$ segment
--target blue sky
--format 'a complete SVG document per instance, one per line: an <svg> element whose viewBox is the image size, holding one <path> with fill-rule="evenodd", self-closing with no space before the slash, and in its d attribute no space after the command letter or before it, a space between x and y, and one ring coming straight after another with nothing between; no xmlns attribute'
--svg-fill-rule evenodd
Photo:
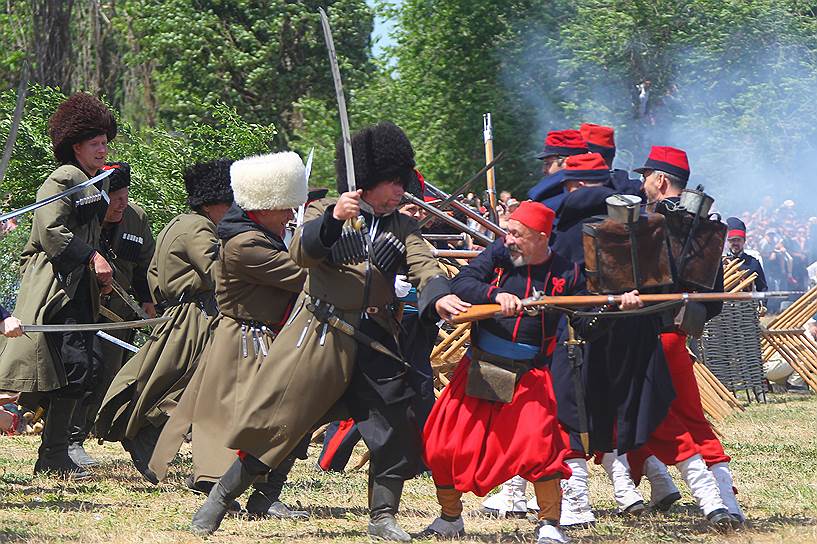
<svg viewBox="0 0 817 544"><path fill-rule="evenodd" d="M373 41L373 52L374 56L379 56L382 52L384 48L393 45L394 41L389 37L389 33L394 29L394 20L386 19L383 16L376 13L374 27L372 35ZM367 0L368 5L376 9L375 0ZM402 0L392 0L393 4L399 5Z"/></svg>

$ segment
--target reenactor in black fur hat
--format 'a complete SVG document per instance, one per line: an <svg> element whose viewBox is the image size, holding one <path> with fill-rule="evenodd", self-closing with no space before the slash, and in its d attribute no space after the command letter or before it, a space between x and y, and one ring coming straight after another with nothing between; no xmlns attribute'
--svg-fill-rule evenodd
<svg viewBox="0 0 817 544"><path fill-rule="evenodd" d="M102 169L115 171L109 177L110 182L109 195L110 201L102 226L100 238L100 251L113 267L115 281L118 289L103 297L101 304L119 318L126 320L138 320L143 316L156 317L148 286L147 271L156 246L150 224L145 211L128 197L131 182L130 165L122 161L106 164ZM73 461L82 467L93 466L98 463L85 451L83 443L88 436L103 398L115 375L121 368L130 352L108 341L97 341L97 351L101 372L94 394L78 406L73 417L69 439L69 454ZM113 336L130 344L135 336L134 328L109 332ZM133 301L126 301L125 297L134 298L144 311L140 314L132 309ZM100 322L110 322L116 318L100 316Z"/></svg>
<svg viewBox="0 0 817 544"><path fill-rule="evenodd" d="M146 344L118 372L106 394L96 421L96 434L100 439L121 442L130 455L136 468L148 479L156 483L156 477L146 469L159 435L168 417L168 411L179 399L208 340L211 318L216 315L215 282L219 246L216 228L233 201L229 172L232 161L222 159L192 166L183 174L191 212L181 214L172 219L157 237L156 250L150 262L147 274L148 292L156 308L171 319L154 329Z"/></svg>
<svg viewBox="0 0 817 544"><path fill-rule="evenodd" d="M112 267L98 250L101 226L106 211L109 180L105 180L34 211L31 234L21 256L21 286L14 313L23 323L68 325L96 322L101 292L111 289ZM24 392L20 402L34 406L47 401L48 411L34 472L54 472L63 476L77 479L90 477L89 473L74 463L68 455L69 424L78 401L93 392L99 373L93 355L94 331L70 331L47 333L31 333L13 341L0 340L0 389ZM108 143L116 136L117 128L113 113L100 101L88 93L76 93L62 103L49 120L49 130L55 156L60 165L41 186L36 195L38 201L66 190L95 176L104 166L108 153Z"/></svg>
<svg viewBox="0 0 817 544"><path fill-rule="evenodd" d="M225 446L239 450L239 459L225 472L193 519L192 529L201 535L216 531L230 504L261 475L283 462L313 427L334 407L332 420L344 411L354 419L371 454L370 466L369 535L386 540L411 541L411 537L395 521L404 482L416 474L422 450L418 427L408 416L413 391L407 379L407 363L402 359L394 310L395 277L401 266L408 269L408 280L419 288L418 310L423 319L449 318L468 306L449 292L448 281L422 238L416 220L396 212L404 192L417 182L413 149L404 132L392 123L382 122L353 134L352 144L358 190L348 192L343 146L339 145L336 152L336 172L340 197L311 203L305 213L305 223L294 236L290 252L295 262L309 269L309 278L289 320L269 350L275 364L261 365L247 389L234 426L226 431ZM360 228L359 216L365 221L365 231Z"/></svg>

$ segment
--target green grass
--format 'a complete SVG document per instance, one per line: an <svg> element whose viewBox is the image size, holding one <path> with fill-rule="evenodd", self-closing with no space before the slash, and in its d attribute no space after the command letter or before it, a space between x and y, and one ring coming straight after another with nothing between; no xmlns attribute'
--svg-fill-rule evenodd
<svg viewBox="0 0 817 544"><path fill-rule="evenodd" d="M591 467L591 493L598 520L595 528L569 532L576 543L652 542L817 543L817 397L771 396L768 405L754 404L720 425L727 451L731 455L740 501L749 518L746 530L726 537L710 532L674 469L670 469L685 496L667 515L648 515L634 520L617 517L610 486L600 466ZM93 481L74 483L31 475L39 437L0 437L0 542L156 543L203 542L185 530L202 497L189 493L182 482L190 467L189 453L183 454L174 466L167 481L156 488L141 479L118 444L88 444L88 451L101 461ZM242 517L227 517L220 531L206 541L215 543L288 542L367 542L366 473L326 474L314 468L318 447L312 447L309 460L297 463L283 497L286 502L301 505L312 513L311 521L252 520ZM426 476L407 483L400 520L409 532L421 531L437 514L433 483ZM467 542L531 542L533 526L528 520L489 520L466 517ZM478 507L481 499L468 494L465 498L467 512Z"/></svg>

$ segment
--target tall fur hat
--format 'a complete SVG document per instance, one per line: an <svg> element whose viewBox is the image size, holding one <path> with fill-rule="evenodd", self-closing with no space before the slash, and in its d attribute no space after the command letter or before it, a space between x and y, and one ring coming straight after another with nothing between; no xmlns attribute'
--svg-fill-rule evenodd
<svg viewBox="0 0 817 544"><path fill-rule="evenodd" d="M371 189L381 181L399 178L406 190L416 189L419 185L415 171L414 151L408 138L399 126L387 121L366 127L352 135L351 141L357 189ZM335 164L337 189L339 193L347 192L346 164L342 138L337 142Z"/></svg>
<svg viewBox="0 0 817 544"><path fill-rule="evenodd" d="M106 162L102 169L105 170L115 170L109 177L109 188L108 192L112 193L123 188L131 186L131 169L129 163L122 161L116 162Z"/></svg>
<svg viewBox="0 0 817 544"><path fill-rule="evenodd" d="M290 151L248 157L237 161L231 166L230 173L231 183L236 203L245 210L279 210L298 207L307 200L307 186L305 166L299 155Z"/></svg>
<svg viewBox="0 0 817 544"><path fill-rule="evenodd" d="M59 163L64 164L74 161L72 145L93 138L102 134L107 135L108 141L113 140L117 133L117 125L113 114L99 99L87 93L78 92L62 102L49 120L49 133L52 143L54 155Z"/></svg>
<svg viewBox="0 0 817 544"><path fill-rule="evenodd" d="M183 176L188 197L187 201L190 208L195 210L204 205L211 204L225 203L229 204L233 202L233 193L230 182L230 168L234 161L226 159L220 159L203 163L198 163L188 167Z"/></svg>

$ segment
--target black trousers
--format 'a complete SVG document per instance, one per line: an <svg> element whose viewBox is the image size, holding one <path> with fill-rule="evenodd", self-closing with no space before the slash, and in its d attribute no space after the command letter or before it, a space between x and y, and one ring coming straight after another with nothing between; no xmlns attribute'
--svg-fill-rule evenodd
<svg viewBox="0 0 817 544"><path fill-rule="evenodd" d="M375 480L390 479L407 480L417 475L421 465L421 434L410 409L414 396L405 367L396 361L359 343L355 368L350 384L342 399L346 406L370 452L370 474ZM398 351L392 336L375 324L363 321L360 329L392 349Z"/></svg>
<svg viewBox="0 0 817 544"><path fill-rule="evenodd" d="M94 332L69 331L65 332L45 333L47 343L53 359L57 364L61 364L66 376L66 385L52 393L55 397L80 399L92 394L100 377L100 362L94 355L96 339ZM80 281L75 297L50 320L50 324L68 324L93 323L94 319L90 297L90 278L87 272Z"/></svg>

